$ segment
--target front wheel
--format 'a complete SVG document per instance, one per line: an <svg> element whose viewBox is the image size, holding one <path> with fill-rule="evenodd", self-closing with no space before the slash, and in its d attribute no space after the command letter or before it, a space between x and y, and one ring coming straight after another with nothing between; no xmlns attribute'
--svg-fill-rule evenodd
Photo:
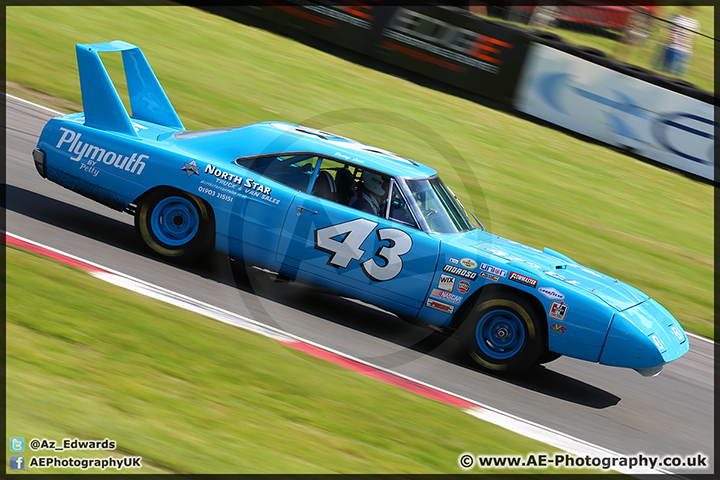
<svg viewBox="0 0 720 480"><path fill-rule="evenodd" d="M211 209L199 198L181 191L173 190L159 190L151 193L140 202L136 211L135 220L136 230L144 243L163 258L176 262L186 262L207 252L212 244L214 229L214 221Z"/></svg>
<svg viewBox="0 0 720 480"><path fill-rule="evenodd" d="M481 301L469 312L460 328L461 339L469 356L482 368L499 374L513 374L521 372L535 364L543 352L545 334L533 309L521 297L509 296Z"/></svg>

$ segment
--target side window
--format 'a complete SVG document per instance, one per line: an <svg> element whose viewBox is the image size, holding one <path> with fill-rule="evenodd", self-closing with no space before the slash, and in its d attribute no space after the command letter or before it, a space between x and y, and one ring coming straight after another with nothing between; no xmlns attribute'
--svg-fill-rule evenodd
<svg viewBox="0 0 720 480"><path fill-rule="evenodd" d="M416 223L411 214L406 201L400 191L397 184L393 181L391 184L391 189L389 209L388 218L397 222L416 228L418 228Z"/></svg>
<svg viewBox="0 0 720 480"><path fill-rule="evenodd" d="M394 180L389 176L372 170L368 170L330 158L322 158L318 171L318 175L313 184L311 193L316 196L385 218L416 228L417 224L413 218L405 200Z"/></svg>
<svg viewBox="0 0 720 480"><path fill-rule="evenodd" d="M356 167L333 159L323 158L320 167L319 171L312 190L312 194L347 206L356 193L358 171Z"/></svg>
<svg viewBox="0 0 720 480"><path fill-rule="evenodd" d="M269 178L301 191L307 191L311 179L316 166L320 158L310 154L293 155L279 156L275 155L254 157L240 158L236 160L236 164Z"/></svg>

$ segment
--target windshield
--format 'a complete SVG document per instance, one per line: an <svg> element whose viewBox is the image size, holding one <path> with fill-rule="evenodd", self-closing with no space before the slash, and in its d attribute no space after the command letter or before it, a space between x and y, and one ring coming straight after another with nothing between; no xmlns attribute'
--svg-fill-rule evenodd
<svg viewBox="0 0 720 480"><path fill-rule="evenodd" d="M415 200L431 231L435 233L457 233L475 229L479 227L473 220L473 216L466 212L463 206L448 187L435 175L429 179L405 180Z"/></svg>

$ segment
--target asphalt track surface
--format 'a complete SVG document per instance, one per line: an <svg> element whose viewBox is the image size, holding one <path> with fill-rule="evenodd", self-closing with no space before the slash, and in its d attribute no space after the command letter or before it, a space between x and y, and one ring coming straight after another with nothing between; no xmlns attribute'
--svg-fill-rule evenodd
<svg viewBox="0 0 720 480"><path fill-rule="evenodd" d="M519 378L503 379L478 371L453 352L454 343L429 330L403 322L395 316L364 303L331 295L298 283L276 282L273 275L253 268L239 267L222 254L214 254L204 265L176 266L156 259L147 252L134 232L133 217L107 208L40 177L33 166L31 154L43 126L53 113L7 96L6 161L7 231L52 247L258 321L539 424L625 455L672 455L691 456L700 452L708 457L709 469L664 468L677 473L714 473L713 343L691 336L689 354L665 366L660 376L645 379L636 372L562 357ZM682 324L682 314L675 314Z"/></svg>

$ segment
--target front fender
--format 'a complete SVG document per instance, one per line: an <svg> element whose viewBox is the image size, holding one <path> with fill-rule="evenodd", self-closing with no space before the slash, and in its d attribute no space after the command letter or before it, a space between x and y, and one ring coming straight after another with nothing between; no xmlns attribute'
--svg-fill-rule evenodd
<svg viewBox="0 0 720 480"><path fill-rule="evenodd" d="M614 315L600 358L600 363L611 366L626 367L642 370L653 369L678 358L689 351L689 342L683 329L674 317L663 307L652 298L642 303Z"/></svg>

